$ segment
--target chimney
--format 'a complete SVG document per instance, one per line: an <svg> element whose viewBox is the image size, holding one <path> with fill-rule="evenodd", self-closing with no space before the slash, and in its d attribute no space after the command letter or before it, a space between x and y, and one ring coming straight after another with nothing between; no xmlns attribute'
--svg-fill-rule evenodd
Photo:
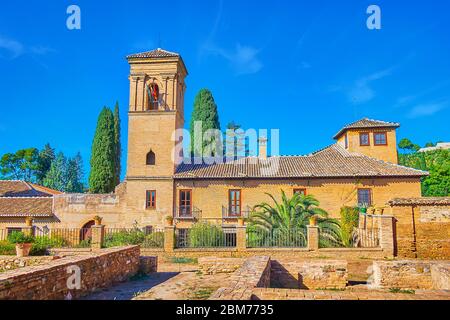
<svg viewBox="0 0 450 320"><path fill-rule="evenodd" d="M258 157L262 159L267 159L267 138L263 137L262 137L258 139L259 145L259 152Z"/></svg>

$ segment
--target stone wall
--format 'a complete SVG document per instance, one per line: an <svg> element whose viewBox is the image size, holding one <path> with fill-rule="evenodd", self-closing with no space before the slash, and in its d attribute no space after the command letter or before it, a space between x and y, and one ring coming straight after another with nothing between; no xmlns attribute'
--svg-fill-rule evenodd
<svg viewBox="0 0 450 320"><path fill-rule="evenodd" d="M48 264L23 268L11 271L0 273L0 299L23 300L56 300L70 298L78 298L94 291L111 285L116 282L124 281L138 272L140 251L138 246L130 246L128 247L105 249L90 254L92 255L75 256L71 256L49 262ZM78 289L69 289L67 285L68 280L74 273L70 271L73 266L79 267L81 272L81 287Z"/></svg>
<svg viewBox="0 0 450 320"><path fill-rule="evenodd" d="M397 256L407 258L434 259L450 259L450 198L444 197L442 198L412 198L394 199L389 202L391 209L391 213L396 219L396 248Z"/></svg>
<svg viewBox="0 0 450 320"><path fill-rule="evenodd" d="M347 266L347 261L339 260L302 261L301 259L290 258L284 258L271 261L271 286L279 288L324 289L346 288L348 275Z"/></svg>
<svg viewBox="0 0 450 320"><path fill-rule="evenodd" d="M3 272L29 266L33 266L47 263L51 261L56 259L58 257L50 256L28 257L5 256L0 256L0 272Z"/></svg>
<svg viewBox="0 0 450 320"><path fill-rule="evenodd" d="M202 273L210 275L220 273L233 273L243 265L245 259L237 258L230 258L208 257L202 257L198 259L198 263L199 269Z"/></svg>
<svg viewBox="0 0 450 320"><path fill-rule="evenodd" d="M375 288L391 288L414 289L434 289L441 290L448 286L448 280L450 269L450 262L443 262L411 260L401 260L397 261L374 261L373 266L373 273L371 286Z"/></svg>
<svg viewBox="0 0 450 320"><path fill-rule="evenodd" d="M270 258L266 256L256 256L250 258L245 261L241 268L240 268L231 275L228 285L219 289L211 296L210 300L250 300L252 296L252 290L257 287L270 287Z"/></svg>

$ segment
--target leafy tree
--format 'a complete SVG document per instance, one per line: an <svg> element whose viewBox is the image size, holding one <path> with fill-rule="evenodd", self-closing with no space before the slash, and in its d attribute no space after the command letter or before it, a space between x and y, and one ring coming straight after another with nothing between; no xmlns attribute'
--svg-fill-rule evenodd
<svg viewBox="0 0 450 320"><path fill-rule="evenodd" d="M0 160L0 171L3 177L7 179L26 180L24 181L36 182L35 175L38 165L38 151L36 148L20 149L15 153L10 153L4 154Z"/></svg>
<svg viewBox="0 0 450 320"><path fill-rule="evenodd" d="M283 190L280 204L272 195L267 194L272 200L274 205L263 203L256 205L250 217L250 228L267 232L268 234L277 235L278 237L283 234L291 234L293 230L306 241L307 237L306 230L310 218L315 217L321 232L321 236L318 242L324 245L332 242L341 243L339 222L335 219L329 218L328 213L319 207L319 201L310 195L294 194L292 198L288 198Z"/></svg>
<svg viewBox="0 0 450 320"><path fill-rule="evenodd" d="M43 184L43 181L45 177L51 166L52 162L55 158L55 149L51 148L50 144L47 143L41 151L39 151L37 167L36 174L36 180L38 184Z"/></svg>
<svg viewBox="0 0 450 320"><path fill-rule="evenodd" d="M215 142L215 138L211 139L209 142L202 139L203 135L207 130L211 129L215 129L220 130L220 125L218 112L217 107L212 94L208 89L201 89L195 97L193 111L191 117L190 129L191 137L191 153L195 156L201 156L208 152L204 149L209 145ZM194 133L195 126L194 126L197 121L201 122L202 126L202 137L196 137ZM201 139L201 150L197 147L195 147L195 139Z"/></svg>
<svg viewBox="0 0 450 320"><path fill-rule="evenodd" d="M425 145L425 147L434 147L437 145L435 143L431 142L427 142Z"/></svg>
<svg viewBox="0 0 450 320"><path fill-rule="evenodd" d="M96 130L92 145L92 149L90 162L91 168L89 179L89 190L93 193L109 193L114 190L116 179L116 160L115 162L116 153L114 129L114 117L112 111L105 106L99 115Z"/></svg>
<svg viewBox="0 0 450 320"><path fill-rule="evenodd" d="M67 168L67 160L63 153L59 152L54 160L51 165L49 170L46 175L43 181L43 185L49 188L61 191L65 191L67 184L67 174L66 176Z"/></svg>
<svg viewBox="0 0 450 320"><path fill-rule="evenodd" d="M422 196L450 196L450 150L432 150L432 151L409 154L399 154L399 164L405 166L415 168L421 170L428 171L430 175L422 179Z"/></svg>
<svg viewBox="0 0 450 320"><path fill-rule="evenodd" d="M421 147L411 142L412 141L404 137L399 143L399 145L398 145L400 149L405 150L412 152L415 152L418 151L420 148Z"/></svg>
<svg viewBox="0 0 450 320"><path fill-rule="evenodd" d="M121 126L120 122L119 105L117 101L114 110L114 131L115 153L115 183L116 187L120 182L121 168L121 144L120 140L121 134L120 135Z"/></svg>
<svg viewBox="0 0 450 320"><path fill-rule="evenodd" d="M79 152L76 156L68 160L67 165L67 170L65 174L67 183L64 191L72 193L81 193L84 191L84 187L83 180L84 174L82 158Z"/></svg>

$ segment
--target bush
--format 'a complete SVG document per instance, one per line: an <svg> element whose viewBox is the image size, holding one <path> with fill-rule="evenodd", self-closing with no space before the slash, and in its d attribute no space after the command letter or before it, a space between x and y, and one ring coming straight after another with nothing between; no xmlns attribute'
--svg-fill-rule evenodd
<svg viewBox="0 0 450 320"><path fill-rule="evenodd" d="M15 244L32 243L36 240L35 239L34 237L30 235L26 235L22 232L15 231L8 235L8 241L11 243Z"/></svg>
<svg viewBox="0 0 450 320"><path fill-rule="evenodd" d="M359 219L359 208L355 207L351 207L343 206L340 211L341 221L341 234L342 242L345 247L351 247L353 244L353 230L358 227Z"/></svg>
<svg viewBox="0 0 450 320"><path fill-rule="evenodd" d="M145 233L138 229L128 231L122 231L114 233L109 234L105 236L105 247L112 247L128 245L135 245L142 244L145 239Z"/></svg>
<svg viewBox="0 0 450 320"><path fill-rule="evenodd" d="M15 249L15 245L7 241L0 241L0 255L15 255L16 253Z"/></svg>
<svg viewBox="0 0 450 320"><path fill-rule="evenodd" d="M161 248L164 246L164 232L154 232L146 236L142 244L144 247L148 247Z"/></svg>
<svg viewBox="0 0 450 320"><path fill-rule="evenodd" d="M206 223L197 223L192 226L189 232L189 241L190 247L196 248L205 247L219 247L223 246L225 238L225 234L220 227Z"/></svg>

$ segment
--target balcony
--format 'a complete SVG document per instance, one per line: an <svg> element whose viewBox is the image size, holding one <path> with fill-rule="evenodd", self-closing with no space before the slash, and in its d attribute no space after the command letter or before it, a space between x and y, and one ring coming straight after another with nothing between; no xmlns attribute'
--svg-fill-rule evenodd
<svg viewBox="0 0 450 320"><path fill-rule="evenodd" d="M251 208L248 206L241 208L241 212L236 212L235 208L231 208L227 206L222 206L222 219L225 220L231 220L241 218L247 218L249 217L251 212Z"/></svg>
<svg viewBox="0 0 450 320"><path fill-rule="evenodd" d="M182 221L197 221L201 219L201 215L202 211L195 207L191 206L181 206L175 208L174 217L175 220Z"/></svg>

